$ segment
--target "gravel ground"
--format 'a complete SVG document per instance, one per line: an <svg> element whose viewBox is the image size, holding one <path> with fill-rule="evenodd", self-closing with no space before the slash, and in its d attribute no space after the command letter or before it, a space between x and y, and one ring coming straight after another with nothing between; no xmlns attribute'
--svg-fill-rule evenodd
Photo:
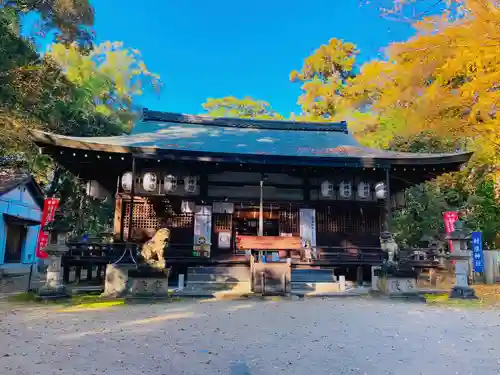
<svg viewBox="0 0 500 375"><path fill-rule="evenodd" d="M0 375L66 374L90 375L95 374L220 374L243 375L298 374L302 375L339 374L393 374L397 375L500 374L500 319L498 311L488 310L440 308L420 304L367 299L316 299L296 301L229 301L203 302L193 301L164 304L123 306L103 310L63 312L45 308L0 311Z"/></svg>

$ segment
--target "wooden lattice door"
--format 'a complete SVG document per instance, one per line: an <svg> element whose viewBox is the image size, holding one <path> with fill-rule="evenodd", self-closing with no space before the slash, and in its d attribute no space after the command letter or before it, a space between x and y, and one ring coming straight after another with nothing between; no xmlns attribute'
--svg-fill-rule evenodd
<svg viewBox="0 0 500 375"><path fill-rule="evenodd" d="M132 228L132 234L131 238L137 241L144 241L152 237L157 230L161 227L161 220L156 213L153 204L148 200L143 200L139 201L135 201L133 207L132 226L130 222L130 202L126 202L123 217L123 228L124 238L128 238L130 228Z"/></svg>

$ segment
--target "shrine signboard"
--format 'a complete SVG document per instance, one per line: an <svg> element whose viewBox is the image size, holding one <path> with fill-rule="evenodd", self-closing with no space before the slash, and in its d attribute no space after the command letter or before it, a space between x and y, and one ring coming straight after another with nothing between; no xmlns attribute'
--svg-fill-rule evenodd
<svg viewBox="0 0 500 375"><path fill-rule="evenodd" d="M237 236L237 246L239 250L259 250L263 251L268 250L298 250L302 249L302 242L300 237L263 236Z"/></svg>

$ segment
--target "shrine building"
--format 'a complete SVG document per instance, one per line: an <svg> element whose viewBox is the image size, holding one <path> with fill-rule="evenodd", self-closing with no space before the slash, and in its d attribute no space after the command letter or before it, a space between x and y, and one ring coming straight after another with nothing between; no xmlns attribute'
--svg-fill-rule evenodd
<svg viewBox="0 0 500 375"><path fill-rule="evenodd" d="M248 253L237 244L240 236L300 237L303 245L311 249L312 255L306 262L312 267L370 267L382 261L379 236L382 231L390 231L390 211L405 205L404 192L406 188L432 179L444 173L456 171L469 160L471 153L410 153L378 150L361 146L351 134L345 122L328 123L220 118L169 113L144 110L143 116L130 134L108 137L75 137L39 132L33 133L36 144L65 168L88 182L89 192L93 197L106 197L115 201L114 228L114 242L143 242L152 237L158 228L167 227L171 232L170 244L166 254L167 262L188 265L237 262L243 264L249 261ZM305 264L303 253L292 256L292 264ZM278 252L272 256L279 259L283 252Z"/></svg>

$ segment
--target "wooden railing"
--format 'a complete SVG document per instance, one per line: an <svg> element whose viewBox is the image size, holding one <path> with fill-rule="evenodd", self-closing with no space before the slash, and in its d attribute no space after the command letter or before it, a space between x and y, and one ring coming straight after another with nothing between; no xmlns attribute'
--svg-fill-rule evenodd
<svg viewBox="0 0 500 375"><path fill-rule="evenodd" d="M128 244L124 243L103 244L99 243L68 243L69 250L62 258L63 276L65 283L74 282L79 283L84 281L102 283L104 279L106 264L117 263L130 264L135 263L130 254L137 260L140 245L132 243ZM321 266L342 265L379 265L383 263L385 253L378 247L338 247L316 246L318 258L308 262L300 260L298 256L292 256L292 265L308 263ZM166 251L167 264L193 266L226 263L222 261L216 261L209 258L196 256L193 253L193 244L170 244ZM408 265L419 268L435 268L439 266L434 249L403 249L400 254L402 259ZM297 249L290 249L290 252L297 254Z"/></svg>
<svg viewBox="0 0 500 375"><path fill-rule="evenodd" d="M63 278L66 283L73 283L90 282L103 283L106 265L111 263L132 264L138 259L140 244L122 242L109 244L82 242L76 243L68 243L69 251L62 257ZM170 244L166 251L167 263L179 263L188 262L193 265L210 263L210 258L194 256L193 251L193 244Z"/></svg>
<svg viewBox="0 0 500 375"><path fill-rule="evenodd" d="M314 263L321 265L322 264L330 264L334 263L349 264L356 264L377 265L382 263L384 258L384 254L380 248L376 247L337 247L333 246L327 247L321 246L323 247L315 247L318 256Z"/></svg>
<svg viewBox="0 0 500 375"><path fill-rule="evenodd" d="M118 243L111 244L93 243L86 243L80 242L78 243L68 243L69 251L62 257L63 278L66 283L72 282L79 283L83 281L101 283L104 277L105 269L106 265L112 263L119 261L122 263L134 263L130 255L131 253L136 256L138 249L138 245L134 244ZM82 270L86 272L82 277ZM129 247L130 251L126 251Z"/></svg>

